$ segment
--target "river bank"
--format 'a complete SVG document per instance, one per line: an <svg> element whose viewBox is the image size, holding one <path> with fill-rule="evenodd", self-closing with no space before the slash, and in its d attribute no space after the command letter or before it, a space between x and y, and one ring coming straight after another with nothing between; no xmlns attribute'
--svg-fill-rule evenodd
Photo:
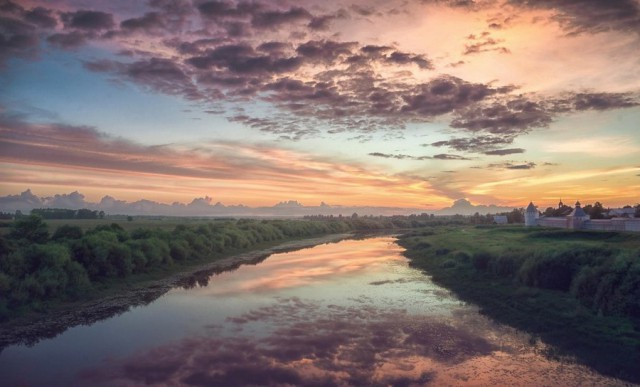
<svg viewBox="0 0 640 387"><path fill-rule="evenodd" d="M335 243L345 239L353 238L356 234L344 233L303 239L291 240L277 244L263 244L245 252L237 252L211 262L195 262L191 265L175 267L175 272L154 273L145 279L132 282L122 282L104 289L89 300L60 303L52 306L44 313L33 312L0 324L0 351L9 345L20 344L32 345L43 339L54 337L71 327L79 325L89 325L101 320L126 312L132 307L149 304L171 289L177 287L193 287L203 283L213 274L236 269L242 265L259 263L273 254L303 249L327 243Z"/></svg>
<svg viewBox="0 0 640 387"><path fill-rule="evenodd" d="M572 359L601 373L635 383L640 382L640 320L633 315L634 290L620 286L638 280L633 257L638 255L638 236L613 233L588 233L533 229L497 227L484 228L464 227L442 227L425 229L406 234L398 243L407 249L405 254L411 261L412 266L424 270L436 283L449 289L462 299L480 306L482 313L496 321L530 333L532 341L540 340L551 345L547 355L552 358ZM588 298L591 293L597 294L598 298Z"/></svg>

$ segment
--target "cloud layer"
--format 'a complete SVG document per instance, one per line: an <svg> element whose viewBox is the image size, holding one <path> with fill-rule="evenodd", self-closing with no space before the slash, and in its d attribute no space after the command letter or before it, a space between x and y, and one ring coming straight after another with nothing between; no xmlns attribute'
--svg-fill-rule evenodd
<svg viewBox="0 0 640 387"><path fill-rule="evenodd" d="M409 13L415 4L394 4L390 8L376 5L302 2L243 2L227 1L151 1L147 10L137 14L115 14L107 9L58 10L41 6L29 8L7 1L0 10L3 20L1 60L14 56L33 57L39 49L40 38L61 49L76 49L91 42L122 46L123 59L87 59L84 66L89 70L108 74L115 79L136 84L151 91L180 96L202 105L204 110L219 111L222 105L236 104L238 114L227 114L228 119L286 139L299 139L324 133L385 131L405 128L407 124L443 120L462 137L452 137L451 149L480 153L499 150L521 135L547 127L559 117L590 109L605 110L634 107L639 105L638 92L620 92L568 90L560 95L519 95L517 85L470 81L448 74L438 67L428 52L412 52L393 44L373 44L364 41L344 39L337 28L349 23L361 23ZM573 1L535 2L513 0L505 2L512 11L541 12L555 9L555 14L545 13L548 22L557 23L570 34L595 33L610 31L639 32L639 5L631 0L609 3L587 1L578 6ZM495 38L492 32L511 27L518 17L494 15L488 19L487 31L467 35L463 55L480 55L490 50L505 54L510 52L503 39ZM488 1L479 3L440 2L458 12L483 14L502 3ZM271 113L259 115L244 107L266 102L275 108Z"/></svg>

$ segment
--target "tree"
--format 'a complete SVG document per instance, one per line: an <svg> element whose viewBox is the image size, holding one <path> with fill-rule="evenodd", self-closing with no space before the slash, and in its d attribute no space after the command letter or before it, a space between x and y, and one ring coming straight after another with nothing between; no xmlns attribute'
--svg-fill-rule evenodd
<svg viewBox="0 0 640 387"><path fill-rule="evenodd" d="M590 214L591 219L603 219L604 217L604 210L603 205L599 202L595 202L595 203Z"/></svg>
<svg viewBox="0 0 640 387"><path fill-rule="evenodd" d="M105 215L105 212L101 210L102 211L99 211L98 215L100 219L104 219Z"/></svg>
<svg viewBox="0 0 640 387"><path fill-rule="evenodd" d="M9 237L15 240L36 243L46 243L49 237L48 227L46 223L44 223L41 217L36 215L29 215L31 216L23 217L14 221L11 227L12 228L9 234Z"/></svg>
<svg viewBox="0 0 640 387"><path fill-rule="evenodd" d="M59 227L54 233L52 237L53 240L62 240L60 239L74 240L82 238L83 234L82 229L78 226L65 224Z"/></svg>

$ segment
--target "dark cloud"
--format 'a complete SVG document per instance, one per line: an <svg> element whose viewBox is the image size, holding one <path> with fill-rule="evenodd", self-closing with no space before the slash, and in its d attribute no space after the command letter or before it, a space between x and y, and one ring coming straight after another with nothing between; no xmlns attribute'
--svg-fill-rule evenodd
<svg viewBox="0 0 640 387"><path fill-rule="evenodd" d="M193 100L202 100L203 96L198 90L188 75L174 62L166 59L158 58L151 58L147 60L143 60L128 64L121 69L122 73L135 82L142 85L147 86L157 91L168 94L183 95L185 98Z"/></svg>
<svg viewBox="0 0 640 387"><path fill-rule="evenodd" d="M249 15L253 12L259 11L262 7L260 3L239 3L237 6L227 1L207 1L198 5L197 8L202 17L210 19L235 18L240 17L245 17Z"/></svg>
<svg viewBox="0 0 640 387"><path fill-rule="evenodd" d="M491 51L495 51L506 54L511 53L509 49L503 46L497 46L504 41L502 40L496 40L492 38L487 38L486 40L479 42L465 45L465 50L462 55L467 55L474 54Z"/></svg>
<svg viewBox="0 0 640 387"><path fill-rule="evenodd" d="M24 20L28 22L36 25L41 28L50 29L55 28L57 24L57 20L53 16L53 12L49 9L42 7L37 7L28 11L24 15Z"/></svg>
<svg viewBox="0 0 640 387"><path fill-rule="evenodd" d="M536 163L532 162L505 162L501 163L493 163L488 165L487 168L500 169L523 170L532 169L536 167Z"/></svg>
<svg viewBox="0 0 640 387"><path fill-rule="evenodd" d="M269 11L254 14L251 21L252 26L256 28L264 28L271 29L279 27L283 24L311 20L313 17L310 12L303 8L297 7L293 7L285 11Z"/></svg>
<svg viewBox="0 0 640 387"><path fill-rule="evenodd" d="M275 41L269 41L271 42L267 42L263 43L256 47L256 50L266 52L274 52L283 53L289 51L292 47L290 43L287 43Z"/></svg>
<svg viewBox="0 0 640 387"><path fill-rule="evenodd" d="M66 12L61 14L61 18L66 28L73 28L87 30L101 30L110 29L115 26L113 15L109 13L99 11L81 10L73 12Z"/></svg>
<svg viewBox="0 0 640 387"><path fill-rule="evenodd" d="M4 61L13 56L27 58L35 56L36 55L39 41L36 28L32 25L16 18L10 17L0 16L0 65L3 65Z"/></svg>
<svg viewBox="0 0 640 387"><path fill-rule="evenodd" d="M502 146L511 144L513 141L513 137L503 136L484 135L468 138L454 138L444 141L440 141L424 145L429 145L437 147L448 147L457 151L472 152L486 152Z"/></svg>
<svg viewBox="0 0 640 387"><path fill-rule="evenodd" d="M399 159L400 160L406 159L420 161L425 160L432 159L435 157L427 156L414 156L402 154L389 154L377 152L373 152L368 154L370 156L385 158Z"/></svg>
<svg viewBox="0 0 640 387"><path fill-rule="evenodd" d="M419 116L430 117L436 116L452 112L455 110L462 109L481 101L490 96L507 92L512 89L499 89L493 88L488 85L468 82L456 77L450 76L441 76L431 81L418 85L412 90L405 93L402 97L406 103L401 109L402 112L415 114Z"/></svg>
<svg viewBox="0 0 640 387"><path fill-rule="evenodd" d="M329 29L331 22L337 17L333 15L321 15L323 16L313 17L311 20L308 24L308 27L313 30L325 30Z"/></svg>
<svg viewBox="0 0 640 387"><path fill-rule="evenodd" d="M368 17L368 16L372 16L378 13L372 6L360 5L354 4L350 6L350 10L358 15Z"/></svg>
<svg viewBox="0 0 640 387"><path fill-rule="evenodd" d="M233 44L220 46L208 51L205 55L188 58L187 63L198 69L204 69L213 68L225 69L233 73L281 73L296 70L303 62L297 57L285 57L259 54L250 46L246 44Z"/></svg>
<svg viewBox="0 0 640 387"><path fill-rule="evenodd" d="M493 155L502 156L506 155L524 153L526 149L518 148L511 148L509 149L503 149L493 150L482 152L486 155Z"/></svg>
<svg viewBox="0 0 640 387"><path fill-rule="evenodd" d="M125 20L120 23L120 27L125 30L151 30L163 28L165 27L165 22L163 17L160 13L156 12L150 12L139 18L133 18Z"/></svg>
<svg viewBox="0 0 640 387"><path fill-rule="evenodd" d="M546 9L556 12L551 18L561 24L569 34L594 33L604 32L612 30L640 33L640 4L635 0L612 0L606 1L592 0L508 0L513 5L535 9Z"/></svg>
<svg viewBox="0 0 640 387"><path fill-rule="evenodd" d="M637 94L627 93L574 93L549 101L549 110L558 112L582 111L587 110L603 110L627 108L640 106L640 99Z"/></svg>
<svg viewBox="0 0 640 387"><path fill-rule="evenodd" d="M447 160L470 160L472 159L468 158L462 156L450 154L437 154L433 156L434 159Z"/></svg>
<svg viewBox="0 0 640 387"><path fill-rule="evenodd" d="M494 134L515 136L521 134L526 133L533 129L547 127L552 121L553 117L552 113L539 103L522 98L518 98L511 100L486 104L480 104L474 105L462 110L457 111L456 115L450 124L451 127L464 129L473 132L484 132Z"/></svg>
<svg viewBox="0 0 640 387"><path fill-rule="evenodd" d="M53 34L47 37L47 41L52 45L59 48L66 49L73 49L81 46L86 43L87 39L87 34L82 32L77 31L73 31L68 33L59 33Z"/></svg>
<svg viewBox="0 0 640 387"><path fill-rule="evenodd" d="M24 8L18 4L12 1L8 0L3 0L0 4L0 12L3 13L8 14L19 15L23 13L24 12Z"/></svg>
<svg viewBox="0 0 640 387"><path fill-rule="evenodd" d="M310 60L328 63L332 63L342 56L347 56L357 47L357 43L353 42L339 42L328 40L323 40L321 41L309 41L298 46L296 50L298 54Z"/></svg>
<svg viewBox="0 0 640 387"><path fill-rule="evenodd" d="M472 160L462 156L447 154L439 154L432 156L413 156L401 154L392 154L386 153L374 152L369 154L369 156L380 157L387 159L406 160L415 160L419 161L436 159L434 160Z"/></svg>
<svg viewBox="0 0 640 387"><path fill-rule="evenodd" d="M398 51L394 51L385 58L389 62L395 64L408 64L413 63L417 65L423 69L435 69L431 61L427 59L422 55L415 55Z"/></svg>

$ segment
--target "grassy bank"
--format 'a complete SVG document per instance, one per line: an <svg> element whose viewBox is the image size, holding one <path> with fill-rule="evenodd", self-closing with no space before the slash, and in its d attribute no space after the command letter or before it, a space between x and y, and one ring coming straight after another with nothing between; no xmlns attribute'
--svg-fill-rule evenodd
<svg viewBox="0 0 640 387"><path fill-rule="evenodd" d="M483 313L497 321L531 333L533 341L538 337L555 347L549 355L572 357L604 374L640 383L640 250L640 235L606 232L588 232L551 229L512 227L470 227L459 226L430 228L412 231L399 240L413 266L424 269L436 282L456 292L462 299L480 305Z"/></svg>

